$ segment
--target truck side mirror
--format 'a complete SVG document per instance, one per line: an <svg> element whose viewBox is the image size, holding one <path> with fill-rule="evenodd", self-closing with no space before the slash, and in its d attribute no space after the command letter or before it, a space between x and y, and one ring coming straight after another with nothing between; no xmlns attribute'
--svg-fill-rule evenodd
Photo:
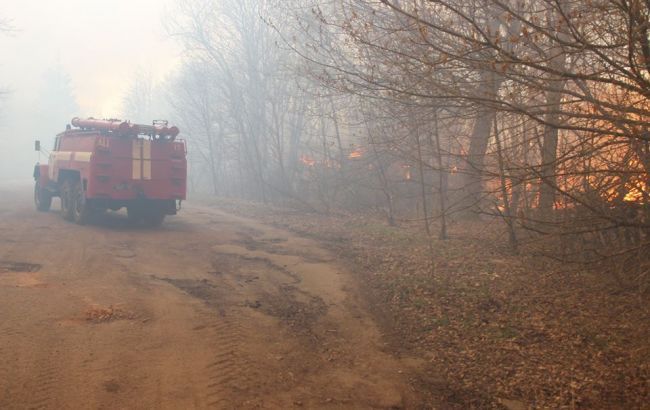
<svg viewBox="0 0 650 410"><path fill-rule="evenodd" d="M41 141L37 140L35 142L35 151L39 151L39 152L41 151L41 147L40 142Z"/></svg>

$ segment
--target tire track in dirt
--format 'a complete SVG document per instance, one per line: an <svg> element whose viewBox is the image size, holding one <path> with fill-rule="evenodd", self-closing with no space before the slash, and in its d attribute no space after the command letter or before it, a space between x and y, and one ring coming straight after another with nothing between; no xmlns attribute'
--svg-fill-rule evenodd
<svg viewBox="0 0 650 410"><path fill-rule="evenodd" d="M312 240L296 237L287 232L226 214L221 215L227 223L237 222L237 234L241 239L212 247L216 256L237 261L238 269L224 276L238 279L246 294L256 302L250 308L277 322L269 337L282 347L278 353L285 358L280 367L283 382L273 386L280 392L294 392L288 397L302 397L297 403L311 407L342 406L348 408L398 408L415 399L416 395L406 387L409 367L417 364L417 359L401 362L383 350L380 331L355 297L355 284L336 265L334 256L316 245ZM280 399L278 407L296 404ZM259 280L245 280L257 276ZM284 398L282 393L274 396Z"/></svg>
<svg viewBox="0 0 650 410"><path fill-rule="evenodd" d="M402 393L407 392L399 361L382 351L381 339L371 320L345 286L349 285L332 262L335 258L311 242L282 231L212 210L198 212L190 207L177 219L171 219L159 231L125 228L120 215L109 215L101 225L80 227L60 221L59 215L22 211L3 223L13 231L15 242L0 242L0 260L43 264L43 269L17 288L9 277L17 272L0 273L0 307L7 319L0 322L0 408L193 408L388 408L401 405ZM123 319L107 320L105 310L115 313L117 308L126 312ZM15 200L0 199L0 207L18 208ZM100 311L89 320L87 310L95 307ZM29 285L47 281L42 288ZM115 226L109 226L112 217L118 218Z"/></svg>
<svg viewBox="0 0 650 410"><path fill-rule="evenodd" d="M194 330L201 338L210 340L212 354L206 364L205 403L211 408L251 408L269 402L262 399L283 386L274 379L278 372L278 364L268 359L269 339L280 343L282 339L276 324L272 326L264 313L264 308L272 309L271 296L286 298L291 294L278 291L284 286L291 287L300 281L291 272L274 265L265 258L250 258L212 251L211 267L205 272L203 279L182 279L152 276L152 278L169 284L186 294L200 301L205 310L199 308L199 324ZM285 408L282 401L273 408ZM259 328L262 324L266 325L264 332ZM275 308L281 311L279 302Z"/></svg>
<svg viewBox="0 0 650 410"><path fill-rule="evenodd" d="M237 290L225 283L220 283L220 287L206 279L198 280L161 278L153 276L154 278L168 283L187 294L202 301L207 311L200 313L200 320L201 324L194 329L202 338L210 340L212 348L211 360L204 366L207 377L205 384L205 402L209 407L220 408L233 405L242 399L237 392L249 392L253 386L251 375L255 373L253 364L242 351L241 347L250 336L250 329L242 322L243 312L232 306L232 296Z"/></svg>
<svg viewBox="0 0 650 410"><path fill-rule="evenodd" d="M209 326L210 339L215 343L216 351L213 355L213 361L206 366L206 371L209 376L206 388L206 402L209 407L220 408L229 405L233 406L237 400L237 391L249 391L251 387L251 382L252 365L242 353L239 347L245 338L240 325L229 318L222 318L218 320L213 319Z"/></svg>
<svg viewBox="0 0 650 410"><path fill-rule="evenodd" d="M39 360L35 361L32 367L35 371L32 375L32 383L34 384L30 390L30 398L29 403L26 407L32 410L55 408L61 407L56 404L56 394L57 386L60 381L60 366L51 358L56 352L48 351L44 357L40 357Z"/></svg>
<svg viewBox="0 0 650 410"><path fill-rule="evenodd" d="M51 386L52 378L43 376L51 376L53 371L52 367L46 365L42 370L36 367L39 357L29 356L31 357L18 356L16 351L8 347L18 343L21 349L31 350L40 342L40 338L28 334L25 329L25 323L20 320L28 315L28 308L23 305L12 304L10 312L3 312L3 319L0 323L0 346L4 346L0 350L0 392L0 408L4 409L19 408L34 408L40 402L45 402L48 397L44 388L33 382L36 380L45 381L45 387ZM30 377L27 383L33 391L26 397L23 392L25 382L21 380L20 375L25 372L31 373L34 368L34 378ZM16 286L9 295L8 300L15 301L20 293Z"/></svg>
<svg viewBox="0 0 650 410"><path fill-rule="evenodd" d="M9 377L9 365L7 362L10 356L8 351L0 341L0 409L1 408L8 408L11 400L12 382L12 378ZM10 336L11 332L3 328L0 332L0 339L1 341L1 336Z"/></svg>
<svg viewBox="0 0 650 410"><path fill-rule="evenodd" d="M16 356L16 352L9 352L4 349L2 369L4 373L2 382L7 393L5 403L0 402L2 408L49 409L60 408L57 399L57 391L62 379L65 378L58 353L54 347L60 335L55 331L41 335L35 335L25 330L26 323L21 322L20 318L27 317L29 308L23 304L16 315L9 317L0 333L0 344L10 340L19 345L21 351L33 352L33 354ZM27 380L20 378L25 374L30 375ZM6 366L8 360L12 363Z"/></svg>
<svg viewBox="0 0 650 410"><path fill-rule="evenodd" d="M31 272L40 271L41 265L28 262L24 262L25 258L19 257L21 247L17 244L22 238L23 233L15 236L16 241L12 241L10 245L4 247L5 251L0 264L0 288L3 292L3 302L7 303L2 312L2 319L0 323L0 408L15 408L17 398L22 406L26 406L30 403L21 394L22 387L19 376L23 372L34 367L32 357L26 358L18 356L18 352L11 348L16 341L21 348L31 348L38 342L26 332L26 325L23 319L29 316L29 308L21 297L32 296L29 287L21 287L28 276L31 280ZM45 383L49 385L47 378Z"/></svg>

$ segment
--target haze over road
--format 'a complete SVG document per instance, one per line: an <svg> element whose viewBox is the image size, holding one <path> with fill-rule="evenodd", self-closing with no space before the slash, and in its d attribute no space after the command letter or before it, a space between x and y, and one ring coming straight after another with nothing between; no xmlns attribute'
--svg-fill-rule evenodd
<svg viewBox="0 0 650 410"><path fill-rule="evenodd" d="M418 401L408 383L409 364L389 354L376 325L360 299L353 279L332 254L311 241L264 225L207 208L191 206L156 230L129 228L123 215L110 213L96 225L79 226L63 221L56 210L44 214L32 210L30 188L0 191L0 408L290 408L294 407L369 408L400 407Z"/></svg>

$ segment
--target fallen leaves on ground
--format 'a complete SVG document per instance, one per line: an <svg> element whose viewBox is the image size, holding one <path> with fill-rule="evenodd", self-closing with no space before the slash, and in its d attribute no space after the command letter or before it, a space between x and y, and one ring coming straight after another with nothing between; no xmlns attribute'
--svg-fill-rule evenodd
<svg viewBox="0 0 650 410"><path fill-rule="evenodd" d="M540 256L513 255L508 251L505 230L496 222L462 222L451 226L449 240L430 243L418 226L390 227L377 217L344 213L324 215L289 207L277 207L241 201L219 199L212 201L213 205L287 229L320 241L356 266L379 315L388 311L391 321L383 321L386 334L397 338L400 347L427 359L430 365L422 372L444 378L444 382L428 383L423 376L421 387L430 391L432 403L442 400L451 408L503 408L504 403L520 403L533 408L642 408L650 402L650 317L647 300L633 291L619 289L596 269L587 270L582 266L565 266Z"/></svg>
<svg viewBox="0 0 650 410"><path fill-rule="evenodd" d="M107 307L93 306L86 310L85 314L86 318L86 321L97 324L102 323L107 323L112 321L121 320L130 320L134 318L133 314L122 309L111 305Z"/></svg>

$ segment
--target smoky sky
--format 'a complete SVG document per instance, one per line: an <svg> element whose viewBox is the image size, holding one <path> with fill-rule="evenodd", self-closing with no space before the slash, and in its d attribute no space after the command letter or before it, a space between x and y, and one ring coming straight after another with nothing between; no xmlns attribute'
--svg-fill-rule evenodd
<svg viewBox="0 0 650 410"><path fill-rule="evenodd" d="M178 46L166 33L165 20L172 17L169 11L171 1L155 0L3 0L0 4L0 19L9 22L12 31L0 35L0 89L4 90L0 102L0 180L12 177L22 178L36 158L33 148L33 139L44 140L48 145L56 132L64 129L68 114L101 117L122 117L122 99L136 72L145 72L155 81L161 80L177 66L180 55Z"/></svg>

